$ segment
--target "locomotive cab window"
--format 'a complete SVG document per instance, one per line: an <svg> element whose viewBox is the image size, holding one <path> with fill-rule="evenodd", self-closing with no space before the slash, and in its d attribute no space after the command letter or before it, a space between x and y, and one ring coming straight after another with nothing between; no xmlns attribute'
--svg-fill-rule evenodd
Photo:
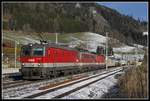
<svg viewBox="0 0 150 101"><path fill-rule="evenodd" d="M21 55L24 56L30 56L31 54L31 48L29 47L22 47L21 51Z"/></svg>
<svg viewBox="0 0 150 101"><path fill-rule="evenodd" d="M44 54L44 48L33 48L33 56L43 56Z"/></svg>

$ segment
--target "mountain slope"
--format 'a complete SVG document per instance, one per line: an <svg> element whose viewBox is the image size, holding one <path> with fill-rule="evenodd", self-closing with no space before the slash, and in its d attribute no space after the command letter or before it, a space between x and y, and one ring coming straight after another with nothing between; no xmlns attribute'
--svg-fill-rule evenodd
<svg viewBox="0 0 150 101"><path fill-rule="evenodd" d="M3 29L9 29L22 30L26 32L58 32L62 34L65 33L86 32L90 31L91 32L98 33L105 36L105 32L108 31L109 33L109 37L112 37L117 39L127 44L133 45L133 43L137 43L140 44L145 45L147 44L147 40L146 36L142 36L142 32L147 30L147 23L138 21L129 16L123 15L122 15L115 10L109 8L104 6L99 5L95 3L80 3L78 7L76 3L30 3L32 4L26 3L12 3L14 4L8 3L4 3L3 6ZM97 12L93 16L93 11Z"/></svg>

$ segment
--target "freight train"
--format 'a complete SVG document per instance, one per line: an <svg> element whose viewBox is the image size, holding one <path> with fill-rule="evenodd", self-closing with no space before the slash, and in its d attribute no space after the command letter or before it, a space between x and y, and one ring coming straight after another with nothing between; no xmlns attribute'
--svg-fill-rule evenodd
<svg viewBox="0 0 150 101"><path fill-rule="evenodd" d="M63 76L81 73L90 71L95 70L102 69L100 68L105 68L105 55L100 52L99 53L99 54L92 53L87 51L83 51L73 48L66 47L55 44L45 43L38 44L36 43L34 44L30 44L22 46L19 60L21 63L21 67L20 72L22 73L23 79L47 79L55 77Z"/></svg>

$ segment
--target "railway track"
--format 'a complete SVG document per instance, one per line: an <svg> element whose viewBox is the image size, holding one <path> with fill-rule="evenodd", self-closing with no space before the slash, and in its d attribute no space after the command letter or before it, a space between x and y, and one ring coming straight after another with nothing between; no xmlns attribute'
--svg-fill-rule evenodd
<svg viewBox="0 0 150 101"><path fill-rule="evenodd" d="M19 80L15 81L11 80L12 81L3 81L3 85L5 85L3 86L11 84L16 83L22 82L24 80Z"/></svg>
<svg viewBox="0 0 150 101"><path fill-rule="evenodd" d="M19 80L15 81L8 81L10 82L6 81L8 82L3 82L2 87L3 89L14 88L12 87L17 87L25 85L28 85L34 83L39 83L45 81L47 80L44 80L32 81L24 80ZM83 74L78 74L73 76L85 75L84 72ZM49 81L48 79L47 81ZM61 77L60 76L60 78L61 78ZM54 79L55 79L55 78L54 77ZM57 83L57 80L56 81Z"/></svg>
<svg viewBox="0 0 150 101"><path fill-rule="evenodd" d="M13 87L8 88L10 87L7 88L9 89L4 89L3 87L2 93L2 97L5 99L19 99L24 97L21 97L27 94L29 94L35 91L42 85L42 86L50 83L56 83L61 81L65 81L68 77L68 79L71 78L69 79L73 78L69 76L66 77L63 77L57 78L50 80L44 80L39 82L39 81L32 83L24 84L16 85ZM78 76L84 76L88 74L84 73L82 74L74 75L75 77ZM89 72L88 76L90 74Z"/></svg>
<svg viewBox="0 0 150 101"><path fill-rule="evenodd" d="M34 81L28 81L24 80L21 80L12 82L5 83L4 82L2 88L5 89L6 89L19 86L24 85L30 84L36 82Z"/></svg>
<svg viewBox="0 0 150 101"><path fill-rule="evenodd" d="M4 89L12 88L12 87L18 87L18 86L28 85L28 84L32 84L32 83L38 83L38 82L45 81L45 80L38 80L38 81L17 80L17 81L13 81L13 80L10 81L9 79L8 81L7 80L4 81L3 79L3 84L2 84L2 87ZM82 75L82 74L76 74L76 75ZM83 73L84 74L84 73ZM60 77L61 78L61 77ZM54 79L55 79L55 78ZM6 82L7 81L7 82Z"/></svg>
<svg viewBox="0 0 150 101"><path fill-rule="evenodd" d="M33 94L25 97L23 98L37 98L45 95L48 94L50 98L55 98L53 99L57 98L61 98L70 94L85 87L89 85L105 78L118 72L122 70L122 68L118 68L120 69L110 70L112 71L107 71L103 73L97 74L93 76L82 78L78 80L70 82L65 84L59 85L55 87L53 87L47 90L42 91L38 93Z"/></svg>
<svg viewBox="0 0 150 101"><path fill-rule="evenodd" d="M12 86L11 86L4 88L4 86L2 92L3 96L1 96L5 99L9 99L13 98L17 99L24 98L36 98L49 93L56 92L54 91L62 89L64 88L65 89L66 87L73 86L76 84L78 85L80 82L84 82L81 80L85 80L85 81L93 77L93 78L99 75L99 76L104 74L108 74L106 73L113 71L111 70L116 70L116 68L111 68L109 69L107 70L109 71L101 70L88 72L80 74L73 75L69 76L56 78L49 80L47 80L37 81L33 83L34 82L23 83L20 81L16 81L21 84L19 84L15 83L17 84L12 84ZM52 87L46 88L46 90L40 89L38 88L42 88L41 87L49 85L50 84L57 84ZM66 79L70 81L69 82L60 84L57 83L61 82L66 81ZM74 80L76 79L72 79L75 77L81 77L81 78ZM55 98L55 96L50 97L53 98ZM117 67L118 69L122 67ZM69 90L64 90L65 92ZM5 83L7 83L6 81ZM58 94L60 94L59 92ZM61 94L60 96L62 96ZM11 84L10 82L9 83ZM58 97L59 99L59 96Z"/></svg>

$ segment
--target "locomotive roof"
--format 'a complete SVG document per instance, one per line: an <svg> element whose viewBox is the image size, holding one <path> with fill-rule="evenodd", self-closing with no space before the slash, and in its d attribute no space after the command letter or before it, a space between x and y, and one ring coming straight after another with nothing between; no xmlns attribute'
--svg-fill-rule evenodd
<svg viewBox="0 0 150 101"><path fill-rule="evenodd" d="M42 44L34 43L34 44L30 43L27 45L25 46L30 46L32 44L32 47L35 47L40 46L38 47L43 46L47 47L45 48L51 47L64 49L71 50L78 51L82 53L89 53L95 55L97 55L88 51L81 51L75 48L71 48L66 46L59 45L54 43L48 43L44 44L40 43Z"/></svg>
<svg viewBox="0 0 150 101"><path fill-rule="evenodd" d="M56 44L46 43L48 44L40 44L36 43L31 45L34 46L32 47L40 46L38 47L43 46L47 47L45 48L51 47L65 49L70 50L74 50L79 51L77 49L64 46ZM32 44L31 43L29 44L26 46L30 45Z"/></svg>

